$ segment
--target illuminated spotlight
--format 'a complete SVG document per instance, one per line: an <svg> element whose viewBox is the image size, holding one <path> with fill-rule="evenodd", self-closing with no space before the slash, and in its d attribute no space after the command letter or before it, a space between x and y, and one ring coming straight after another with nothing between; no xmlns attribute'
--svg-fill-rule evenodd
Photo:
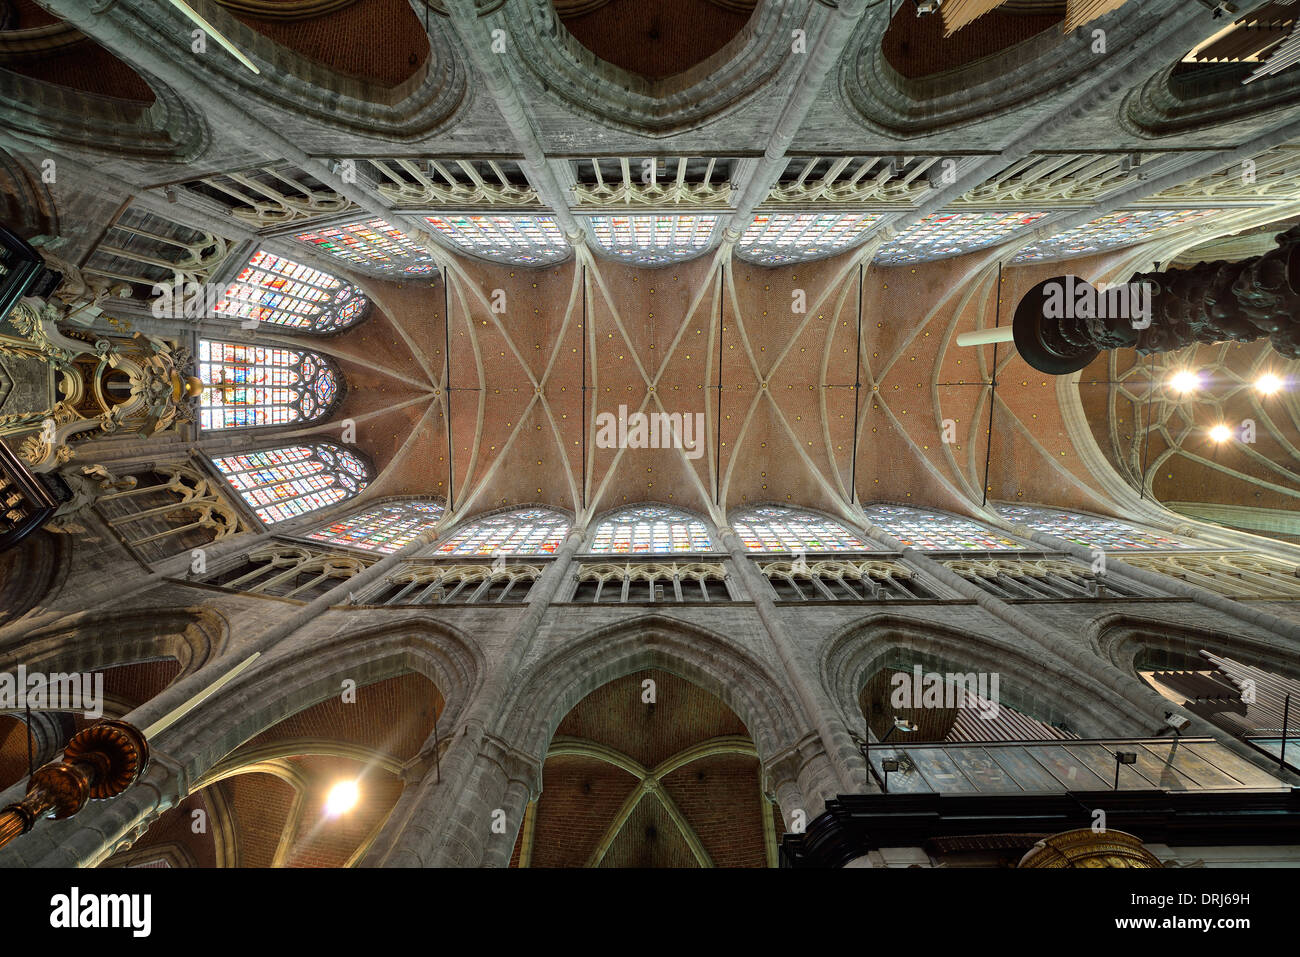
<svg viewBox="0 0 1300 957"><path fill-rule="evenodd" d="M1217 443L1222 443L1228 441L1233 435L1232 431L1227 425L1219 424L1212 427L1209 432L1210 438Z"/></svg>
<svg viewBox="0 0 1300 957"><path fill-rule="evenodd" d="M1194 371L1185 369L1174 373L1170 378L1168 384L1175 391L1181 394L1187 394L1200 388L1201 384L1200 375Z"/></svg>
<svg viewBox="0 0 1300 957"><path fill-rule="evenodd" d="M355 779L337 782L331 789L326 799L325 808L327 816L338 817L353 809L359 800L360 794L358 783Z"/></svg>
<svg viewBox="0 0 1300 957"><path fill-rule="evenodd" d="M1265 373L1258 378L1254 384L1257 391L1264 395L1273 395L1280 391L1284 385L1284 381L1278 376L1272 373Z"/></svg>

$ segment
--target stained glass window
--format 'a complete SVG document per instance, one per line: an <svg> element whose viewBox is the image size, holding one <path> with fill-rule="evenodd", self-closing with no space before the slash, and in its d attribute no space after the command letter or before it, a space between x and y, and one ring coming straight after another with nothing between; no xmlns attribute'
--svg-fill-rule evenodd
<svg viewBox="0 0 1300 957"><path fill-rule="evenodd" d="M1085 224L1024 248L1012 261L1017 262L1063 259L1136 244L1145 241L1161 231L1184 226L1221 213L1220 209L1150 209L1114 212Z"/></svg>
<svg viewBox="0 0 1300 957"><path fill-rule="evenodd" d="M355 454L327 442L263 450L213 459L216 467L266 524L274 524L351 498L365 488L370 478L369 469Z"/></svg>
<svg viewBox="0 0 1300 957"><path fill-rule="evenodd" d="M626 262L653 266L691 259L709 248L718 219L717 215L648 215L592 216L589 220L596 242L608 256Z"/></svg>
<svg viewBox="0 0 1300 957"><path fill-rule="evenodd" d="M713 547L710 535L704 523L678 510L658 505L643 505L621 510L601 521L593 534L590 551L594 553L658 553L711 551Z"/></svg>
<svg viewBox="0 0 1300 957"><path fill-rule="evenodd" d="M1047 216L1049 212L974 212L938 213L926 217L881 247L874 256L873 263L892 265L935 260L965 253L1000 243L1015 231L1034 224Z"/></svg>
<svg viewBox="0 0 1300 957"><path fill-rule="evenodd" d="M310 540L388 554L396 551L413 541L417 535L436 525L445 510L439 502L403 501L379 505L320 528L304 536Z"/></svg>
<svg viewBox="0 0 1300 957"><path fill-rule="evenodd" d="M756 215L737 245L736 252L743 260L766 265L776 265L817 259L856 246L866 239L883 217L875 214L775 214L761 213Z"/></svg>
<svg viewBox="0 0 1300 957"><path fill-rule="evenodd" d="M970 519L944 513L896 505L876 504L863 508L870 522L898 540L903 546L923 549L950 550L1020 549L1024 546Z"/></svg>
<svg viewBox="0 0 1300 957"><path fill-rule="evenodd" d="M1192 549L1198 546L1177 539L1142 530L1118 520L1033 506L999 505L996 510L1006 519L1087 547L1118 550L1174 549Z"/></svg>
<svg viewBox="0 0 1300 957"><path fill-rule="evenodd" d="M259 249L231 283L213 310L220 316L241 321L253 320L310 332L333 332L349 327L365 317L369 301L353 286L332 275Z"/></svg>
<svg viewBox="0 0 1300 957"><path fill-rule="evenodd" d="M535 215L499 216L465 215L464 216L426 217L442 239L455 248L479 257L508 264L545 265L559 262L569 258L570 246L552 216Z"/></svg>
<svg viewBox="0 0 1300 957"><path fill-rule="evenodd" d="M433 257L429 251L410 239L403 230L381 219L375 219L340 226L323 228L300 234L296 238L341 259L371 269L388 272L396 271L414 275L424 275L436 269Z"/></svg>
<svg viewBox="0 0 1300 957"><path fill-rule="evenodd" d="M543 508L527 508L493 515L476 520L454 534L438 546L437 551L444 554L471 555L554 553L563 541L570 527L570 520L559 513Z"/></svg>
<svg viewBox="0 0 1300 957"><path fill-rule="evenodd" d="M874 546L863 539L860 534L830 519L810 512L779 506L764 505L744 509L732 515L732 527L748 551L765 552L810 551L858 551L873 550Z"/></svg>
<svg viewBox="0 0 1300 957"><path fill-rule="evenodd" d="M199 375L206 387L200 400L200 428L212 430L308 422L323 417L339 393L340 378L333 364L317 353L281 348L201 339L199 343Z"/></svg>

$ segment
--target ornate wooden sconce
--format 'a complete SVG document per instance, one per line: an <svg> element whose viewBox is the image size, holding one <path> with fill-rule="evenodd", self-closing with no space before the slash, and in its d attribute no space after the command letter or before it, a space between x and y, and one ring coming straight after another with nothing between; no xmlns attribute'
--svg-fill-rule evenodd
<svg viewBox="0 0 1300 957"><path fill-rule="evenodd" d="M75 734L68 742L62 759L45 764L32 774L25 799L0 810L0 847L32 829L38 820L53 812L56 820L72 816L82 809L89 800L102 800L119 795L136 782L148 767L149 751L145 736L133 726L121 720L101 720Z"/></svg>

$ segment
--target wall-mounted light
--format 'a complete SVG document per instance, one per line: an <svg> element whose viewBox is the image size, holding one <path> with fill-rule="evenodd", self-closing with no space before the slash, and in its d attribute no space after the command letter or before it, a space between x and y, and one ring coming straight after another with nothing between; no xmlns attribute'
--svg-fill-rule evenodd
<svg viewBox="0 0 1300 957"><path fill-rule="evenodd" d="M1132 765L1136 763L1137 759L1137 753L1116 750L1115 755L1115 776L1113 790L1117 790L1119 781L1120 771L1121 765Z"/></svg>
<svg viewBox="0 0 1300 957"><path fill-rule="evenodd" d="M1263 395L1270 396L1275 394L1281 391L1285 384L1283 379L1277 375L1272 373L1264 373L1255 381L1254 386L1257 391Z"/></svg>
<svg viewBox="0 0 1300 957"><path fill-rule="evenodd" d="M1167 382L1171 389L1180 394L1187 394L1198 390L1201 386L1201 378L1198 372L1188 369L1182 369L1172 374Z"/></svg>
<svg viewBox="0 0 1300 957"><path fill-rule="evenodd" d="M344 780L336 783L328 793L325 804L325 810L328 817L338 817L352 810L359 801L360 793L358 782L354 780Z"/></svg>
<svg viewBox="0 0 1300 957"><path fill-rule="evenodd" d="M1232 431L1226 424L1218 424L1209 429L1209 435L1212 440L1217 443L1222 443L1228 441L1232 436Z"/></svg>

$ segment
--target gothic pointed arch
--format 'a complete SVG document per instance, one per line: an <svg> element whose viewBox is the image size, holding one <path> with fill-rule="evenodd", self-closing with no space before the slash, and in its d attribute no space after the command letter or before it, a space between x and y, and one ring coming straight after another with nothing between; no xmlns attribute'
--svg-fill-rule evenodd
<svg viewBox="0 0 1300 957"><path fill-rule="evenodd" d="M734 712L708 692L669 672L652 669L619 676L586 696L565 716L552 739L543 768L544 790L526 811L511 863L529 867L772 867L779 811L764 794L762 769L745 725ZM645 701L647 682L654 690L654 701Z"/></svg>
<svg viewBox="0 0 1300 957"><path fill-rule="evenodd" d="M213 458L213 465L264 524L270 525L340 503L356 496L369 484L373 475L372 468L355 452L326 441L306 444L269 448Z"/></svg>
<svg viewBox="0 0 1300 957"><path fill-rule="evenodd" d="M810 510L774 504L760 504L733 509L728 519L745 548L752 552L839 551L868 551L877 549L862 534L837 521Z"/></svg>
<svg viewBox="0 0 1300 957"><path fill-rule="evenodd" d="M52 15L32 0L15 0L11 7L14 14L0 31L0 119L9 127L40 140L103 154L151 159L195 156L208 137L205 125L180 96L156 78L136 69L69 23Z"/></svg>
<svg viewBox="0 0 1300 957"><path fill-rule="evenodd" d="M352 866L392 810L404 786L403 770L418 761L446 704L438 687L416 670L359 684L353 701L345 703L336 695L286 715L243 743L196 779L185 803L196 806L217 805L227 809L233 849L223 866ZM175 810L161 816L132 846L136 854L175 839ZM331 792L341 782L351 782L358 792L355 807L332 804ZM186 841L202 852L203 838Z"/></svg>
<svg viewBox="0 0 1300 957"><path fill-rule="evenodd" d="M348 515L320 527L304 536L308 540L341 547L391 554L413 541L416 536L437 526L445 512L445 507L440 501L411 499L367 505Z"/></svg>
<svg viewBox="0 0 1300 957"><path fill-rule="evenodd" d="M623 3L638 22L643 33L654 31L650 21L664 12L626 0L614 0L604 12L595 7L590 34L582 20L565 14L594 6L590 4L552 4L552 0L527 0L515 6L520 14L500 19L513 47L521 52L509 65L523 74L525 81L563 102L567 108L597 119L603 124L652 136L666 136L734 109L738 102L758 93L791 56L790 31L806 26L807 10L788 4L759 3L743 25L716 51L685 67L685 63L699 57L701 39L674 28L672 36L680 36L681 52L650 67L653 49L635 50L631 34L600 26L594 21L620 12ZM677 0L723 18L736 16L728 8L743 15L743 5L712 0ZM569 19L594 47L623 62L622 66L601 57L566 27ZM643 69L683 69L658 79L625 68L639 66ZM592 84L593 71L609 82Z"/></svg>
<svg viewBox="0 0 1300 957"><path fill-rule="evenodd" d="M1105 59L1090 52L1095 41L1090 28L1063 32L1061 21L1064 3L1027 1L989 12L945 39L943 23L939 15L917 17L911 4L898 5L892 20L886 23L891 4L875 6L862 17L839 68L840 91L865 127L881 133L915 135L967 127L1000 112L1022 109L1050 97L1066 85L1080 83L1096 73ZM1104 19L1108 49L1121 49L1155 28L1174 4L1126 3Z"/></svg>
<svg viewBox="0 0 1300 957"><path fill-rule="evenodd" d="M1131 711L1109 690L1081 675L1064 676L1044 671L1041 657L1015 641L986 628L962 631L910 616L879 613L849 625L829 637L820 658L820 672L827 691L851 728L864 728L863 692L881 671L910 673L919 665L925 673L999 675L999 701L1018 712L1081 737L1105 737L1134 733Z"/></svg>
<svg viewBox="0 0 1300 957"><path fill-rule="evenodd" d="M435 553L441 555L543 554L554 553L567 536L572 519L557 510L538 506L497 511L470 521L459 529L453 529L449 535L434 546Z"/></svg>
<svg viewBox="0 0 1300 957"><path fill-rule="evenodd" d="M557 727L576 704L611 678L650 668L665 670L714 695L744 722L762 760L771 760L790 746L801 712L787 688L764 664L727 637L674 618L658 615L644 615L613 625L598 627L575 636L531 666L512 690L505 709L504 736L526 752L544 756ZM526 709L513 706L524 701L531 702Z"/></svg>
<svg viewBox="0 0 1300 957"><path fill-rule="evenodd" d="M1294 48L1297 26L1296 10L1283 0L1253 6L1173 63L1165 65L1128 93L1120 119L1128 128L1147 137L1163 137L1215 129L1222 136L1225 128L1239 130L1242 136L1284 120L1300 89L1300 75L1285 68L1290 56L1280 54L1289 45Z"/></svg>
<svg viewBox="0 0 1300 957"><path fill-rule="evenodd" d="M898 540L903 546L932 550L1007 550L1023 549L1024 545L972 519L933 509L926 509L889 503L874 503L863 506L868 521Z"/></svg>
<svg viewBox="0 0 1300 957"><path fill-rule="evenodd" d="M228 98L254 104L259 120L273 124L306 115L322 127L399 140L420 140L447 127L467 96L468 73L452 41L449 27L441 17L430 17L428 29L407 0L309 0L305 3L283 4L267 0L233 0L205 9L210 21L233 45L261 67L256 75L233 57L210 57L205 67L208 80ZM169 5L156 5L137 12L137 29L165 35L183 30L187 36L192 22ZM364 24L373 16L383 16L385 25L378 33Z"/></svg>
<svg viewBox="0 0 1300 957"><path fill-rule="evenodd" d="M328 418L346 395L346 382L334 361L318 352L203 338L199 340L198 370L205 387L199 401L199 429L211 431L309 424Z"/></svg>
<svg viewBox="0 0 1300 957"><path fill-rule="evenodd" d="M224 294L213 309L218 317L239 321L241 325L265 323L291 331L318 334L331 334L345 330L364 320L370 312L370 300L354 285L334 275L264 250L258 250L230 280Z"/></svg>
<svg viewBox="0 0 1300 957"><path fill-rule="evenodd" d="M588 551L594 554L667 554L677 552L703 552L713 550L716 546L707 523L682 509L657 503L643 503L636 505L621 507L607 514L594 524L588 545Z"/></svg>

